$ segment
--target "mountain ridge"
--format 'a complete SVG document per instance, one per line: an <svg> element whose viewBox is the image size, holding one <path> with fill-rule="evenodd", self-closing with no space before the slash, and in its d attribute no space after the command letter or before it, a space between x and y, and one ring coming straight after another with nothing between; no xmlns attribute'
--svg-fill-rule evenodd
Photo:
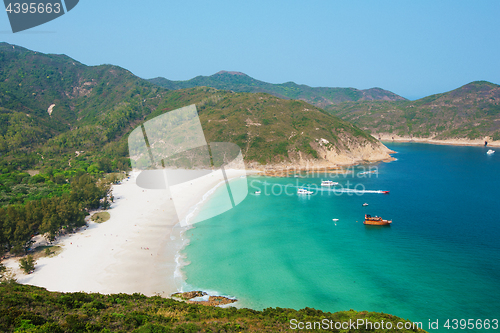
<svg viewBox="0 0 500 333"><path fill-rule="evenodd" d="M229 90L237 92L265 92L281 98L303 100L318 107L324 107L329 105L347 101L370 100L406 100L406 99L389 91L377 87L363 90L351 88L312 87L302 84L297 84L291 81L280 84L273 84L255 79L242 72L230 71L226 71L222 70L210 76L197 76L191 80L181 81L173 81L160 77L147 80L152 83L167 89L172 90L202 86L206 86L224 90Z"/></svg>

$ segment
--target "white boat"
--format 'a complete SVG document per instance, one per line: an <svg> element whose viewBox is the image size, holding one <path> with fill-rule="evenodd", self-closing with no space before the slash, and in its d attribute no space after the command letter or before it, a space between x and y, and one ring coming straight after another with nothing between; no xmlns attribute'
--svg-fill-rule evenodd
<svg viewBox="0 0 500 333"><path fill-rule="evenodd" d="M255 192L253 193L257 195L261 194L261 191L257 191Z"/></svg>
<svg viewBox="0 0 500 333"><path fill-rule="evenodd" d="M335 222L340 220L338 219L332 219L332 221L336 221Z"/></svg>
<svg viewBox="0 0 500 333"><path fill-rule="evenodd" d="M491 149L487 151L487 154L490 155L494 153L495 153L495 151Z"/></svg>
<svg viewBox="0 0 500 333"><path fill-rule="evenodd" d="M368 203L365 203L361 206L368 206Z"/></svg>
<svg viewBox="0 0 500 333"><path fill-rule="evenodd" d="M297 192L297 194L313 194L313 192L308 190L305 188L299 188Z"/></svg>
<svg viewBox="0 0 500 333"><path fill-rule="evenodd" d="M321 186L334 186L339 184L338 182L334 182L330 180L325 180L327 181L323 181L321 182Z"/></svg>

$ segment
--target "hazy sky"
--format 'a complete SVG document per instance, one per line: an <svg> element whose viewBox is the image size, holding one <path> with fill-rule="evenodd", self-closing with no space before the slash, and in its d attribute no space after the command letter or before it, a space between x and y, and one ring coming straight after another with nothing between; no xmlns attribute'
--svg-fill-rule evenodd
<svg viewBox="0 0 500 333"><path fill-rule="evenodd" d="M462 1L458 0L448 1L352 1L314 0L220 1L82 0L73 10L58 19L27 31L12 34L6 12L0 13L0 40L45 53L60 53L65 54L87 65L112 64L126 68L143 79L161 76L174 80L185 80L200 75L210 75L222 70L241 71L257 79L273 83L293 82L315 86L368 88L382 87L410 99L451 90L475 80L486 80L500 85L500 0Z"/></svg>

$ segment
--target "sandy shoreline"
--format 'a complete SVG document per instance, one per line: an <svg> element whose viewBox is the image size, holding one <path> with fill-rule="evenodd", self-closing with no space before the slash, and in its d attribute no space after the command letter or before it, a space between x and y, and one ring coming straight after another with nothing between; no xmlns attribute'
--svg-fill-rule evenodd
<svg viewBox="0 0 500 333"><path fill-rule="evenodd" d="M382 142L382 143L387 142L409 142L422 143L442 145L447 145L470 146L484 146L485 141L489 142L488 143L487 147L495 147L500 148L500 141L493 141L490 137L486 137L481 139L476 139L472 140L468 139L460 139L438 140L430 138L422 138L406 136L401 136L389 134L384 134L373 134L371 135Z"/></svg>
<svg viewBox="0 0 500 333"><path fill-rule="evenodd" d="M155 295L168 296L182 289L183 279L179 272L179 252L187 243L181 236L186 227L181 227L169 190L147 190L135 185L135 173L130 178L113 187L114 202L109 211L111 218L107 221L100 224L89 222L89 226L81 229L75 233L61 237L53 243L63 249L59 255L52 257L43 257L38 260L35 271L28 276L18 269L18 258L7 259L3 263L14 272L19 283L40 286L52 291L71 292L79 291L105 293L141 293L148 296ZM223 177L219 175L208 175L184 185L178 191L186 194L180 200L185 207L190 207L189 213L193 213L193 208L198 209L206 193L223 183ZM234 171L227 174L232 178L241 176L245 171ZM179 212L179 216L185 216L187 212Z"/></svg>

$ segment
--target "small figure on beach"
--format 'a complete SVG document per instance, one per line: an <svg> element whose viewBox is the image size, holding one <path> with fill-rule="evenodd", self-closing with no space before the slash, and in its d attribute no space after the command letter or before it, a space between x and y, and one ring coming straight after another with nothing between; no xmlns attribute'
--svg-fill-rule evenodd
<svg viewBox="0 0 500 333"><path fill-rule="evenodd" d="M486 147L488 143L486 140L484 146Z"/></svg>

